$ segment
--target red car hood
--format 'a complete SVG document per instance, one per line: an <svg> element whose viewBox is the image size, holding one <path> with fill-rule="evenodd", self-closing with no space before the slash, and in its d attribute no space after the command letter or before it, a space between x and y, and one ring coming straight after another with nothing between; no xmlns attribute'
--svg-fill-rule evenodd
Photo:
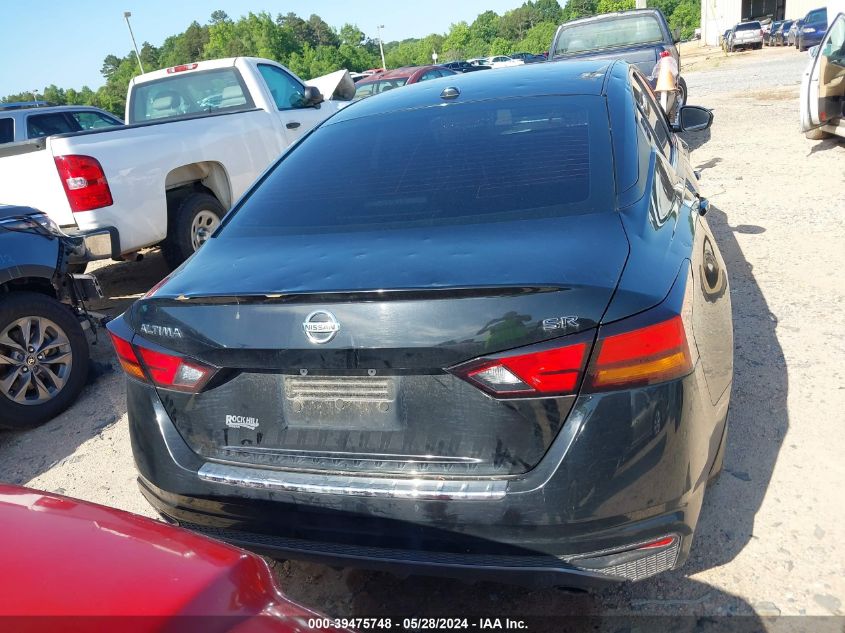
<svg viewBox="0 0 845 633"><path fill-rule="evenodd" d="M202 619L202 631L235 631L239 633L262 631L288 632L314 631L307 622L317 614L283 597L264 559L239 549L187 531L129 513L49 493L14 486L0 485L0 524L4 536L0 557L0 616L62 616L63 622L67 617L110 616L158 616L131 619L118 625L110 618L90 618L90 625L81 629L112 630L152 631L192 630L191 618L179 618L179 625L173 627L176 616L218 616ZM57 621L45 617L42 630L56 630ZM41 630L27 625L25 630Z"/></svg>

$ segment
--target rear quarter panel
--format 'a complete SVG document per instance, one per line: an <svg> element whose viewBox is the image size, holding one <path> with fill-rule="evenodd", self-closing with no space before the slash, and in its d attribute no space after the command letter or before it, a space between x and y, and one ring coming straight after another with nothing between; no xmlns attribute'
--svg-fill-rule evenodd
<svg viewBox="0 0 845 633"><path fill-rule="evenodd" d="M48 138L16 144L16 149L9 145L4 146L4 150L18 152L5 155L0 152L0 203L29 206L47 213L59 226L70 227L75 225L74 215L71 211L55 165L51 148L53 139Z"/></svg>

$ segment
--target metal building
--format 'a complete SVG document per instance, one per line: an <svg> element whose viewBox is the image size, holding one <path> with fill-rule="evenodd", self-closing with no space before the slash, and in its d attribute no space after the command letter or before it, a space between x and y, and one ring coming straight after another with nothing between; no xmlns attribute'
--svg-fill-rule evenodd
<svg viewBox="0 0 845 633"><path fill-rule="evenodd" d="M709 45L717 45L719 36L739 22L755 19L771 18L775 20L802 18L811 10L825 5L825 0L701 0L701 19L702 39Z"/></svg>

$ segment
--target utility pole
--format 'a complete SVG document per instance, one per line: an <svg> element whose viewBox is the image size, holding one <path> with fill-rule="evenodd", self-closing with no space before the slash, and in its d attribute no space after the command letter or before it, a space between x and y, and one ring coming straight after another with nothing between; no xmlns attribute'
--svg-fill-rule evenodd
<svg viewBox="0 0 845 633"><path fill-rule="evenodd" d="M125 11L123 14L128 28L130 33L131 40L135 51L137 60L141 73L144 74L144 71L139 52L134 36L129 19L131 16L131 12Z"/></svg>
<svg viewBox="0 0 845 633"><path fill-rule="evenodd" d="M636 3L635 8L638 9L642 9L647 8L647 0L636 0Z"/></svg>
<svg viewBox="0 0 845 633"><path fill-rule="evenodd" d="M382 38L381 31L384 27L384 25L378 25L377 28L379 43L381 57L382 63L382 68L387 71L386 65L383 46L383 42Z"/></svg>

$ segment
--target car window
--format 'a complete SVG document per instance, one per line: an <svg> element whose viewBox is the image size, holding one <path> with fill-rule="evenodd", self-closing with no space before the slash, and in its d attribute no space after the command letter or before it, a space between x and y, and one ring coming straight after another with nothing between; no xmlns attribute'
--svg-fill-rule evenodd
<svg viewBox="0 0 845 633"><path fill-rule="evenodd" d="M0 118L0 144L9 143L14 142L14 119L10 117Z"/></svg>
<svg viewBox="0 0 845 633"><path fill-rule="evenodd" d="M357 85L354 98L355 100L370 96L375 92L376 82L371 82L369 83L361 84Z"/></svg>
<svg viewBox="0 0 845 633"><path fill-rule="evenodd" d="M665 39L657 18L650 14L640 14L598 20L568 27L561 30L560 35L555 44L553 55L565 55L600 49L630 46L642 44L661 42Z"/></svg>
<svg viewBox="0 0 845 633"><path fill-rule="evenodd" d="M826 9L819 9L810 12L805 19L805 23L826 22L827 18L827 14Z"/></svg>
<svg viewBox="0 0 845 633"><path fill-rule="evenodd" d="M378 93L386 92L393 89L404 86L407 82L408 78L406 76L401 78L388 79L376 82L376 87L375 92Z"/></svg>
<svg viewBox="0 0 845 633"><path fill-rule="evenodd" d="M122 125L117 119L108 116L101 113L90 111L70 112L69 114L77 123L82 130L91 130L112 127Z"/></svg>
<svg viewBox="0 0 845 633"><path fill-rule="evenodd" d="M667 159L672 159L672 147L671 132L666 123L665 116L649 87L645 83L639 74L634 73L632 83L634 96L637 107L648 124L653 143Z"/></svg>
<svg viewBox="0 0 845 633"><path fill-rule="evenodd" d="M834 65L823 71L820 75L825 78L826 84L825 88L829 90L829 87L837 77L842 77L845 73L842 69L845 64L845 19L838 19L834 24L829 33L828 38L821 51L821 55L824 61Z"/></svg>
<svg viewBox="0 0 845 633"><path fill-rule="evenodd" d="M27 137L31 139L66 133L76 132L81 130L79 124L72 118L61 112L54 112L45 114L31 115L27 117Z"/></svg>
<svg viewBox="0 0 845 633"><path fill-rule="evenodd" d="M175 118L221 110L235 110L253 107L253 102L241 79L240 74L234 67L195 72L176 73L165 78L140 84L133 88L131 99L130 124L170 118Z"/></svg>
<svg viewBox="0 0 845 633"><path fill-rule="evenodd" d="M420 82L426 81L431 79L440 78L440 73L436 70L430 70L423 74L419 81Z"/></svg>
<svg viewBox="0 0 845 633"><path fill-rule="evenodd" d="M614 189L608 120L601 96L542 96L522 99L488 100L451 104L446 107L400 110L322 125L274 167L263 182L249 194L222 231L220 238L276 234L315 234L349 230L366 230L462 224L604 212L614 207Z"/></svg>
<svg viewBox="0 0 845 633"><path fill-rule="evenodd" d="M746 23L738 24L735 28L736 31L745 31L758 30L758 31L762 29L760 22L748 22Z"/></svg>
<svg viewBox="0 0 845 633"><path fill-rule="evenodd" d="M271 93L273 100L279 110L283 110L299 108L305 104L304 91L304 86L290 75L280 68L266 64L259 64L258 68Z"/></svg>
<svg viewBox="0 0 845 633"><path fill-rule="evenodd" d="M653 222L657 227L663 225L676 209L679 201L669 170L670 169L661 158L657 158L655 165L655 174L650 211L650 215Z"/></svg>

